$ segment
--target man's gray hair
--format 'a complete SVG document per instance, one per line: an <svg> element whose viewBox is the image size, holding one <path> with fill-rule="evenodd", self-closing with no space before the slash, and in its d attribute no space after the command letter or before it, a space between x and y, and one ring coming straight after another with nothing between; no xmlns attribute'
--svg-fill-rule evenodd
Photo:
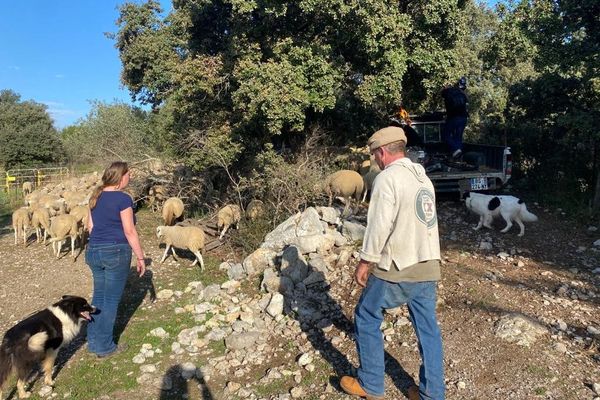
<svg viewBox="0 0 600 400"><path fill-rule="evenodd" d="M398 141L390 143L389 143L381 147L385 148L390 154L406 153L406 143L403 141Z"/></svg>

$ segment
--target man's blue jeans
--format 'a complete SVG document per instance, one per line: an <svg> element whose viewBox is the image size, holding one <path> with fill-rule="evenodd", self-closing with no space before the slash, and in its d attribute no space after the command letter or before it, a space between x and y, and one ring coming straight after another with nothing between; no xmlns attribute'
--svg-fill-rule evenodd
<svg viewBox="0 0 600 400"><path fill-rule="evenodd" d="M93 293L92 304L99 310L93 316L92 322L88 323L87 332L88 348L90 352L100 355L107 355L116 350L116 345L113 339L113 332L119 303L129 274L132 255L130 244L116 244L90 244L85 254L85 259L93 274Z"/></svg>
<svg viewBox="0 0 600 400"><path fill-rule="evenodd" d="M363 389L369 394L382 397L384 393L384 348L383 337L380 327L383 320L383 309L393 308L403 304L407 304L412 322L417 338L422 361L419 374L420 384L419 388L421 399L429 399L440 400L445 398L445 387L443 365L443 353L441 335L436 318L436 282L404 282L396 283L385 281L371 275L355 309L355 328L357 347L360 363L358 371L358 380Z"/></svg>
<svg viewBox="0 0 600 400"><path fill-rule="evenodd" d="M467 117L451 117L446 120L446 122L442 132L442 139L448 146L451 153L453 153L458 149L462 150L463 144L463 135L467 122Z"/></svg>

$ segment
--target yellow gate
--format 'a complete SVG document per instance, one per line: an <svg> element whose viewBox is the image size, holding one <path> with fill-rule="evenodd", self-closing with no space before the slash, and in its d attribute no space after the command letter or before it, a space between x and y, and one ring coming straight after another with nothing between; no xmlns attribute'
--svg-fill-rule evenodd
<svg viewBox="0 0 600 400"><path fill-rule="evenodd" d="M35 188L40 187L49 182L61 181L69 176L69 170L65 167L45 167L43 168L17 169L10 169L5 172L5 189L8 193L13 192L17 193L21 191L24 182L31 182Z"/></svg>

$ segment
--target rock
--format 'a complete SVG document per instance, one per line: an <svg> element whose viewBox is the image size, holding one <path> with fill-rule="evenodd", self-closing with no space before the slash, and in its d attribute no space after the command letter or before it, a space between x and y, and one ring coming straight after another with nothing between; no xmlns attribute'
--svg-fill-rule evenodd
<svg viewBox="0 0 600 400"><path fill-rule="evenodd" d="M53 390L53 388L52 387L47 385L43 385L38 392L39 396L41 397L45 397L51 394Z"/></svg>
<svg viewBox="0 0 600 400"><path fill-rule="evenodd" d="M299 366L303 367L311 363L312 363L313 359L311 355L308 353L304 353L299 357L298 362Z"/></svg>
<svg viewBox="0 0 600 400"><path fill-rule="evenodd" d="M261 248L271 250L275 252L281 251L286 244L291 240L297 236L296 230L297 226L297 222L300 218L302 214L297 213L286 220L279 225L271 232L267 234ZM321 229L320 222L319 223L319 230Z"/></svg>
<svg viewBox="0 0 600 400"><path fill-rule="evenodd" d="M291 389L290 394L292 398L300 398L304 397L304 391L302 387L298 386Z"/></svg>
<svg viewBox="0 0 600 400"><path fill-rule="evenodd" d="M600 395L600 383L593 383L592 385L592 389L596 395Z"/></svg>
<svg viewBox="0 0 600 400"><path fill-rule="evenodd" d="M227 333L223 330L219 328L215 328L205 336L205 340L206 339L210 341L220 341L224 339L226 337Z"/></svg>
<svg viewBox="0 0 600 400"><path fill-rule="evenodd" d="M503 339L524 346L528 346L535 342L537 338L547 332L546 328L537 322L523 315L515 313L503 315L495 325L495 335Z"/></svg>
<svg viewBox="0 0 600 400"><path fill-rule="evenodd" d="M567 348L565 344L558 342L553 345L553 349L560 353L565 353L567 352Z"/></svg>
<svg viewBox="0 0 600 400"><path fill-rule="evenodd" d="M312 234L314 235L299 236L291 240L289 244L293 246L297 247L301 254L315 253L316 252L323 254L330 250L335 244L335 238L322 234Z"/></svg>
<svg viewBox="0 0 600 400"><path fill-rule="evenodd" d="M145 356L141 354L137 354L139 355L134 356L132 360L133 363L138 364L143 364L146 360Z"/></svg>
<svg viewBox="0 0 600 400"><path fill-rule="evenodd" d="M462 381L458 381L456 385L459 390L463 390L466 389L466 383Z"/></svg>
<svg viewBox="0 0 600 400"><path fill-rule="evenodd" d="M236 264L232 264L227 271L227 274L230 280L235 280L239 281L243 278L246 273L246 271L241 263L236 263Z"/></svg>
<svg viewBox="0 0 600 400"><path fill-rule="evenodd" d="M266 309L267 313L272 317L274 318L279 315L283 314L284 298L280 293L275 293L272 297L270 302Z"/></svg>
<svg viewBox="0 0 600 400"><path fill-rule="evenodd" d="M261 284L261 289L269 293L278 292L283 294L287 294L293 292L294 282L287 276L280 276L272 269L269 268L264 271L264 275Z"/></svg>
<svg viewBox="0 0 600 400"><path fill-rule="evenodd" d="M140 367L140 372L150 374L156 372L157 370L156 366L152 364L145 364Z"/></svg>
<svg viewBox="0 0 600 400"><path fill-rule="evenodd" d="M587 332L591 335L600 335L600 330L592 326L588 326L587 328Z"/></svg>
<svg viewBox="0 0 600 400"><path fill-rule="evenodd" d="M319 234L323 234L324 232L323 226L318 212L314 207L307 207L301 215L297 224L296 233L297 237Z"/></svg>
<svg viewBox="0 0 600 400"><path fill-rule="evenodd" d="M346 237L353 241L362 241L364 237L366 231L366 227L361 224L345 220L343 223L342 228L342 234Z"/></svg>
<svg viewBox="0 0 600 400"><path fill-rule="evenodd" d="M275 260L277 253L269 248L259 248L251 254L244 259L243 263L243 267L245 271L248 276L253 276L262 273L266 268L275 266Z"/></svg>
<svg viewBox="0 0 600 400"><path fill-rule="evenodd" d="M162 289L164 290L160 290L156 295L156 298L159 299L170 299L174 294L173 290L167 289Z"/></svg>
<svg viewBox="0 0 600 400"><path fill-rule="evenodd" d="M594 243L593 241L593 246L598 247L600 247L600 239L596 240Z"/></svg>
<svg viewBox="0 0 600 400"><path fill-rule="evenodd" d="M231 294L237 290L241 285L240 281L234 280L230 280L225 282L219 287L222 289L226 291L227 291L227 293Z"/></svg>
<svg viewBox="0 0 600 400"><path fill-rule="evenodd" d="M348 264L348 262L352 256L353 252L353 250L351 247L347 247L342 249L340 253L336 264L338 268Z"/></svg>
<svg viewBox="0 0 600 400"><path fill-rule="evenodd" d="M555 324L556 327L561 331L567 331L568 327L568 325L563 321L559 319L558 319Z"/></svg>
<svg viewBox="0 0 600 400"><path fill-rule="evenodd" d="M314 271L318 271L324 273L322 274L327 274L331 268L328 262L322 255L314 253L313 253L309 255L308 266Z"/></svg>
<svg viewBox="0 0 600 400"><path fill-rule="evenodd" d="M308 266L304 258L296 246L289 246L284 251L281 258L281 275L287 276L296 284L300 282L306 278L308 274Z"/></svg>
<svg viewBox="0 0 600 400"><path fill-rule="evenodd" d="M497 254L497 258L498 257L503 260L505 260L511 256L507 253L505 252L501 252Z"/></svg>
<svg viewBox="0 0 600 400"><path fill-rule="evenodd" d="M481 241L479 245L479 249L482 250L490 251L493 250L493 244L487 241Z"/></svg>
<svg viewBox="0 0 600 400"><path fill-rule="evenodd" d="M203 290L204 294L204 298L207 302L212 300L219 295L220 291L220 285L214 284L208 286Z"/></svg>
<svg viewBox="0 0 600 400"><path fill-rule="evenodd" d="M169 336L169 334L161 327L159 327L152 330L151 330L149 334L152 336L158 337L162 339L170 337Z"/></svg>
<svg viewBox="0 0 600 400"><path fill-rule="evenodd" d="M230 393L234 393L241 389L241 384L236 382L230 381L226 383L226 390Z"/></svg>
<svg viewBox="0 0 600 400"><path fill-rule="evenodd" d="M321 220L326 222L330 224L337 224L339 223L340 211L332 207L316 207L317 212L321 215Z"/></svg>
<svg viewBox="0 0 600 400"><path fill-rule="evenodd" d="M306 286L308 286L313 285L317 283L323 282L325 281L325 277L323 273L319 271L314 271L309 274L309 276L305 278L302 282Z"/></svg>
<svg viewBox="0 0 600 400"><path fill-rule="evenodd" d="M225 339L225 344L228 350L240 350L249 348L255 344L261 335L260 332L254 331L249 331L251 332L235 333L232 334Z"/></svg>
<svg viewBox="0 0 600 400"><path fill-rule="evenodd" d="M200 332L200 327L193 327L195 328L190 328L184 329L178 334L177 339L178 342L183 345L189 345L191 344L193 340L197 339L198 335L198 332Z"/></svg>

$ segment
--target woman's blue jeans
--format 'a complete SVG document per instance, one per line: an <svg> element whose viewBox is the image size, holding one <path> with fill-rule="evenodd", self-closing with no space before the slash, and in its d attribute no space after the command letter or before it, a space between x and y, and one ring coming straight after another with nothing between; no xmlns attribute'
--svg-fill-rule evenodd
<svg viewBox="0 0 600 400"><path fill-rule="evenodd" d="M93 274L93 293L92 304L99 310L93 316L92 321L88 324L87 331L88 348L90 352L100 355L108 355L117 349L113 337L113 332L119 303L129 274L132 255L130 244L89 244L85 254L85 259Z"/></svg>
<svg viewBox="0 0 600 400"><path fill-rule="evenodd" d="M355 332L360 365L358 372L358 380L363 389L369 394L382 397L384 393L384 346L383 337L380 327L383 320L383 309L393 308L403 304L407 304L412 322L418 341L418 345L422 361L419 376L420 384L419 388L421 399L431 399L440 400L445 398L445 387L443 365L443 353L441 335L436 318L436 294L437 282L405 282L395 283L386 281L371 275L355 309Z"/></svg>

